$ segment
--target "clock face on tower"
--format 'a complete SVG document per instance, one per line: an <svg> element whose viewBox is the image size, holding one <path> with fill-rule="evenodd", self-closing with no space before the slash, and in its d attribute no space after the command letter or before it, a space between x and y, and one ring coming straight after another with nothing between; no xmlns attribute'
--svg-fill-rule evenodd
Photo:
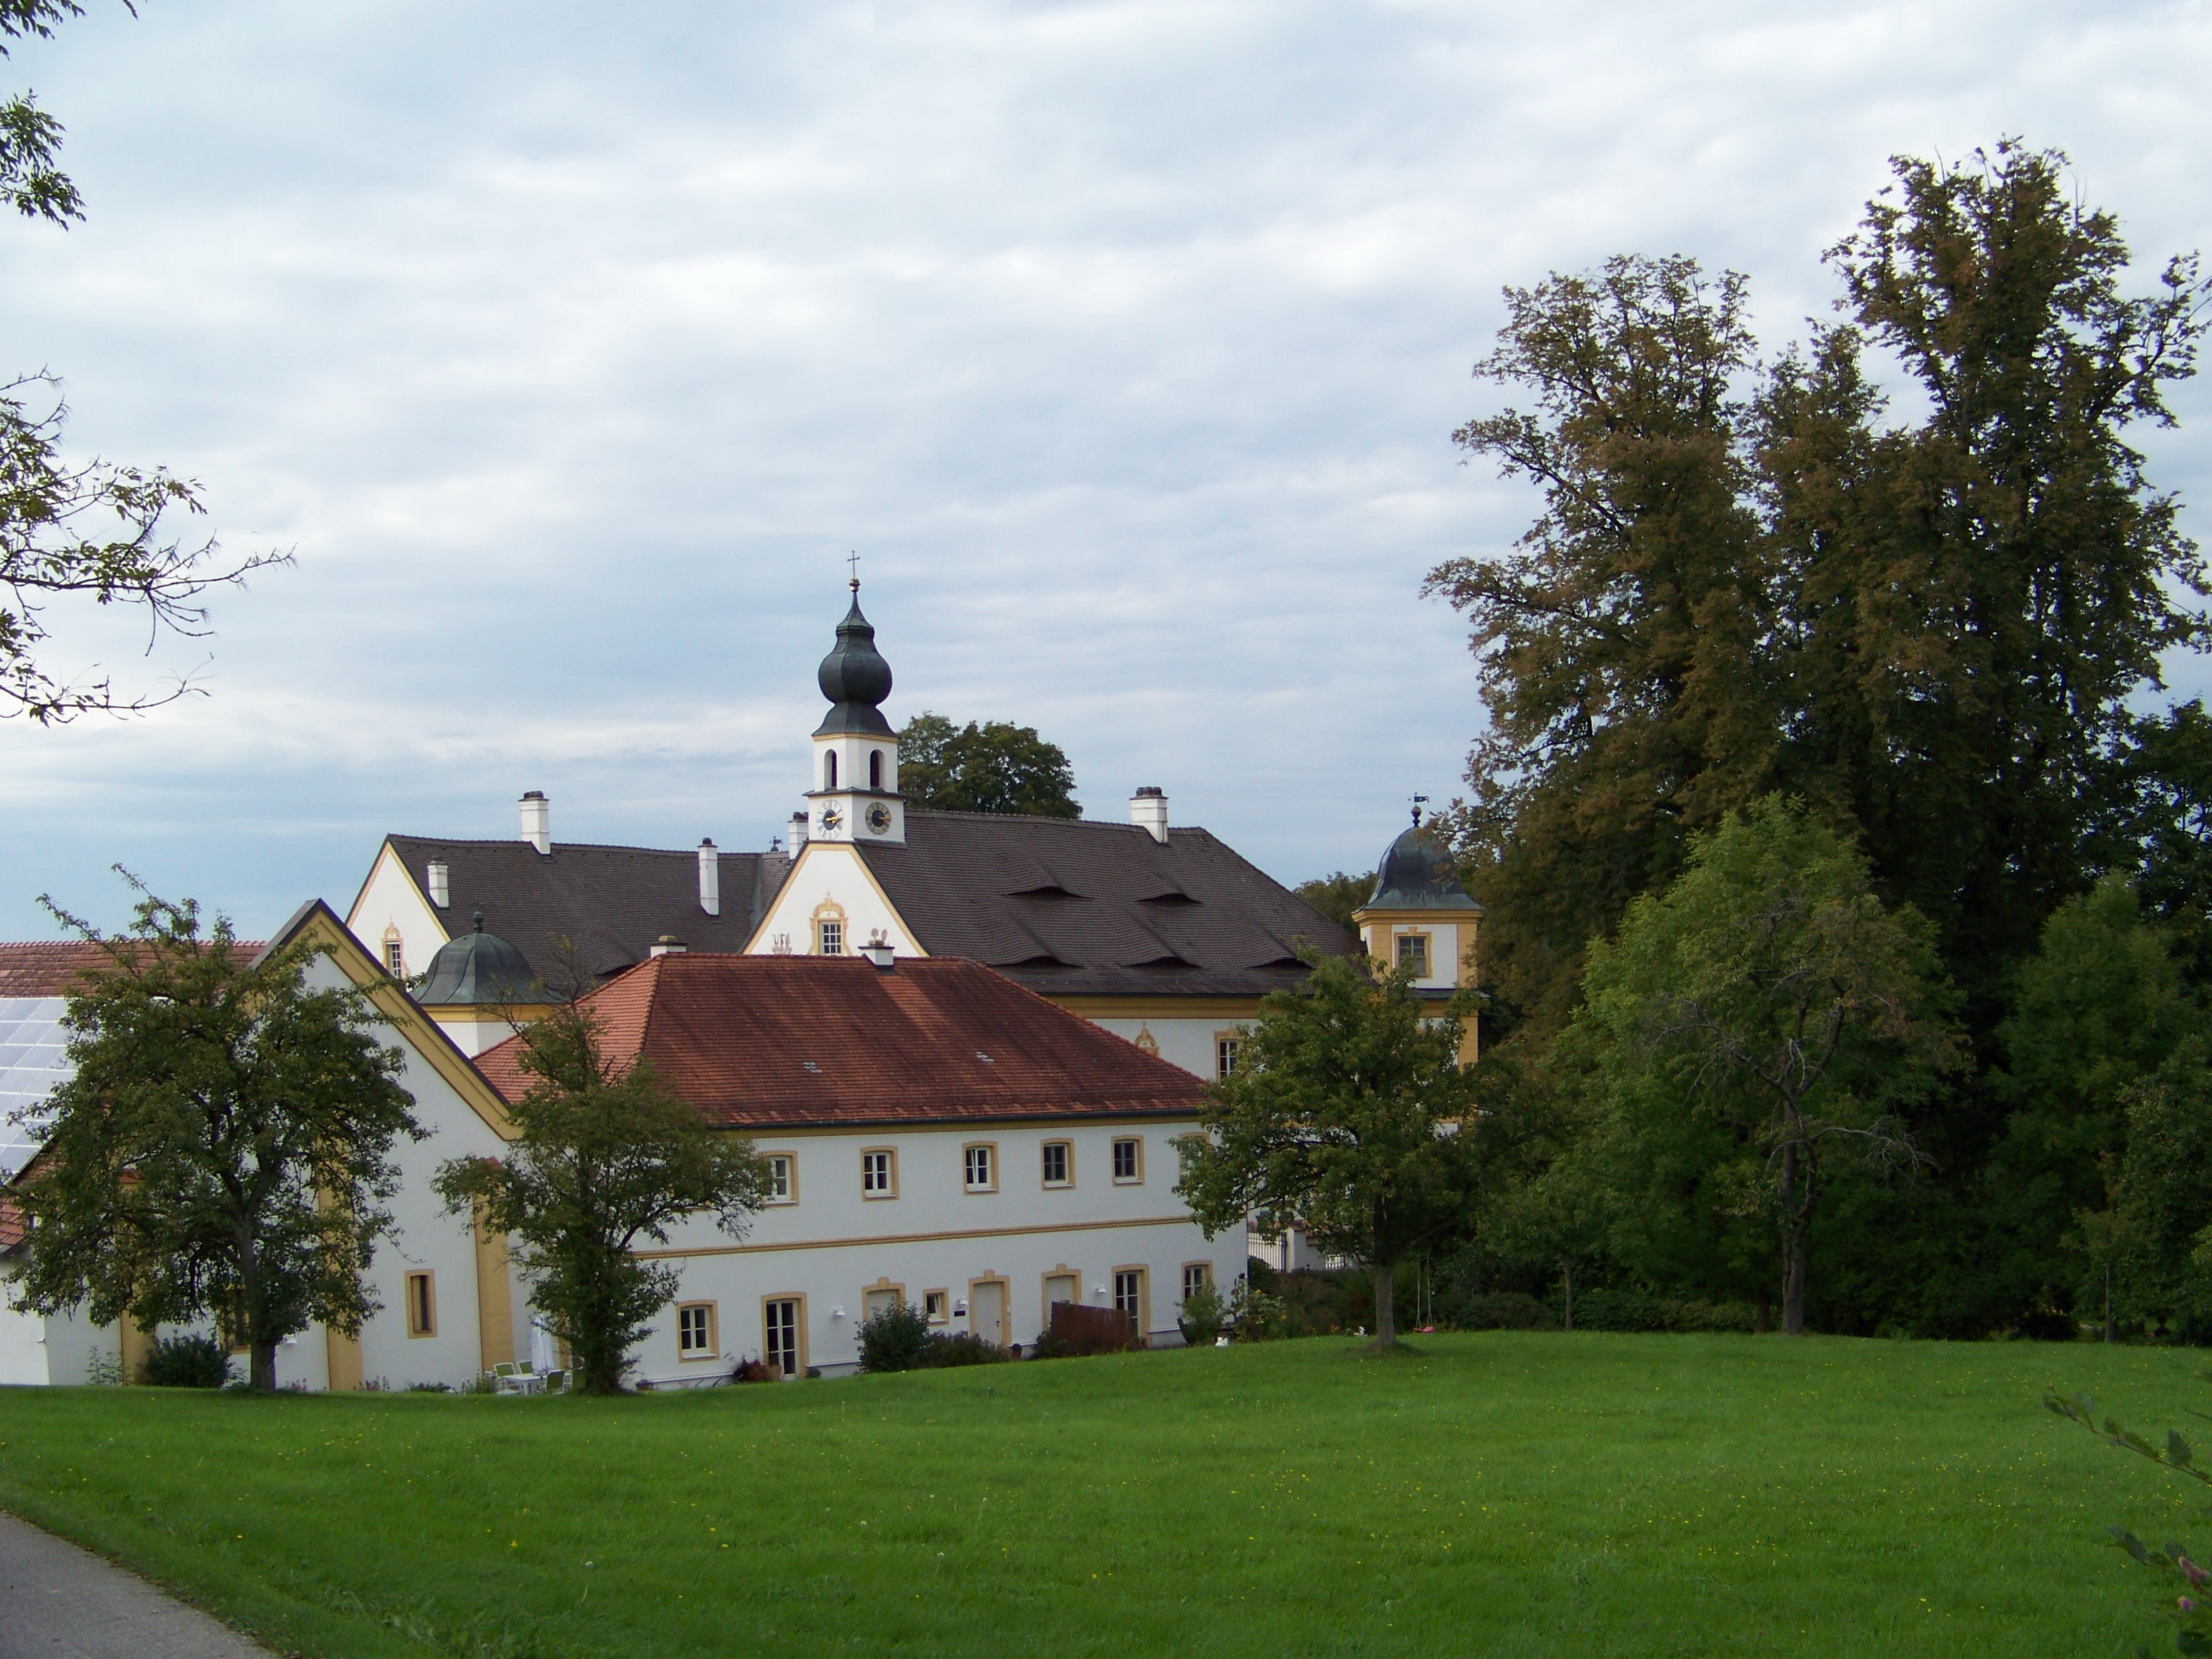
<svg viewBox="0 0 2212 1659"><path fill-rule="evenodd" d="M892 816L890 808L881 801L870 805L866 814L866 822L870 830L880 835L887 832L891 826Z"/></svg>
<svg viewBox="0 0 2212 1659"><path fill-rule="evenodd" d="M842 823L842 815L835 805L823 808L821 817L821 824L824 832L835 832Z"/></svg>

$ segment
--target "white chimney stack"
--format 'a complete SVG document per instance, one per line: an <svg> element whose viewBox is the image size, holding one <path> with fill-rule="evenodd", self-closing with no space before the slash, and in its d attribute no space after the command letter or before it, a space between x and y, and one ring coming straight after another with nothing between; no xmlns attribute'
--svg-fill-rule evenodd
<svg viewBox="0 0 2212 1659"><path fill-rule="evenodd" d="M808 840L809 823L806 812L796 811L791 817L788 842L790 854L794 858Z"/></svg>
<svg viewBox="0 0 2212 1659"><path fill-rule="evenodd" d="M671 954L686 953L688 947L684 941L673 935L663 934L649 947L649 955L654 958Z"/></svg>
<svg viewBox="0 0 2212 1659"><path fill-rule="evenodd" d="M549 854L550 850L550 804L543 791L532 790L522 795L520 804L521 836L541 854Z"/></svg>
<svg viewBox="0 0 2212 1659"><path fill-rule="evenodd" d="M1131 801L1131 821L1133 825L1146 829L1156 842L1164 845L1168 840L1168 800L1160 787L1146 786L1139 787Z"/></svg>
<svg viewBox="0 0 2212 1659"><path fill-rule="evenodd" d="M711 838L706 838L699 844L698 856L699 903L702 910L710 916L720 916L719 851Z"/></svg>
<svg viewBox="0 0 2212 1659"><path fill-rule="evenodd" d="M427 883L428 896L434 905L442 908L450 906L448 865L440 860L428 862L427 868Z"/></svg>

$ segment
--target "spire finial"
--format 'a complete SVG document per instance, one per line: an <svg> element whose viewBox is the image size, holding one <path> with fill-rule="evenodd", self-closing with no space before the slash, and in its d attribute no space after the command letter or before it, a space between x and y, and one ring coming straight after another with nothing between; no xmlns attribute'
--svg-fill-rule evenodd
<svg viewBox="0 0 2212 1659"><path fill-rule="evenodd" d="M858 557L857 550L848 553L848 564L851 573L848 586L854 594L858 592L860 584L858 574Z"/></svg>
<svg viewBox="0 0 2212 1659"><path fill-rule="evenodd" d="M472 919L474 933L483 933L483 913L480 908L474 911Z"/></svg>
<svg viewBox="0 0 2212 1659"><path fill-rule="evenodd" d="M1423 794L1416 793L1411 796L1412 808L1412 821L1414 827L1418 829L1421 821L1421 809L1427 802L1429 798Z"/></svg>

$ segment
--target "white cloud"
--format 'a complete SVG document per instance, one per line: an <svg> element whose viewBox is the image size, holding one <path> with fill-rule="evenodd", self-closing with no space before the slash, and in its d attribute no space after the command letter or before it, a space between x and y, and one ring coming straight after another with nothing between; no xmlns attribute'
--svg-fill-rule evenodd
<svg viewBox="0 0 2212 1659"><path fill-rule="evenodd" d="M45 932L35 892L112 915L112 858L266 927L312 890L343 902L384 830L507 834L520 788L551 791L557 832L580 838L755 846L781 827L797 792L848 547L864 552L868 607L899 678L893 708L1033 721L1072 751L1085 803L1104 815L1146 782L1285 878L1370 860L1413 790L1449 796L1480 716L1458 621L1416 592L1438 559L1510 542L1531 507L1522 489L1455 465L1448 432L1489 395L1467 378L1497 324L1498 289L1628 249L1686 251L1753 273L1759 315L1779 342L1833 293L1820 260L1899 151L1955 155L2009 131L2064 147L2147 258L2205 241L2209 23L2198 6L1613 4L1021 3L448 7L209 0L96 14L14 59L63 120L92 219L72 234L0 227L0 305L15 358L66 374L80 444L199 476L229 547L294 546L301 563L219 603L211 696L123 726L0 733L0 933ZM2183 430L2151 443L2161 483L2202 489L2203 393L2189 390ZM194 661L105 631L64 639L126 674Z"/></svg>

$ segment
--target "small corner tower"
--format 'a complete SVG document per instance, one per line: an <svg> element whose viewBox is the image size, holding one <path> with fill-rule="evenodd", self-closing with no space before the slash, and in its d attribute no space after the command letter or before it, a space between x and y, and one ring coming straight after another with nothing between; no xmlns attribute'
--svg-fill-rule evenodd
<svg viewBox="0 0 2212 1659"><path fill-rule="evenodd" d="M852 603L836 629L836 644L820 665L817 681L831 706L814 733L814 787L808 792L807 837L826 842L904 844L903 804L898 793L896 738L879 708L893 684L890 667L874 646L874 630L860 610L857 576L851 582Z"/></svg>
<svg viewBox="0 0 2212 1659"><path fill-rule="evenodd" d="M1448 995L1472 979L1478 927L1483 908L1462 887L1453 860L1433 825L1423 826L1417 797L1412 826L1396 837L1382 858L1373 895L1352 914L1365 953L1389 968L1409 965L1414 988L1435 996ZM1463 1058L1472 1059L1473 1032L1471 1025Z"/></svg>

